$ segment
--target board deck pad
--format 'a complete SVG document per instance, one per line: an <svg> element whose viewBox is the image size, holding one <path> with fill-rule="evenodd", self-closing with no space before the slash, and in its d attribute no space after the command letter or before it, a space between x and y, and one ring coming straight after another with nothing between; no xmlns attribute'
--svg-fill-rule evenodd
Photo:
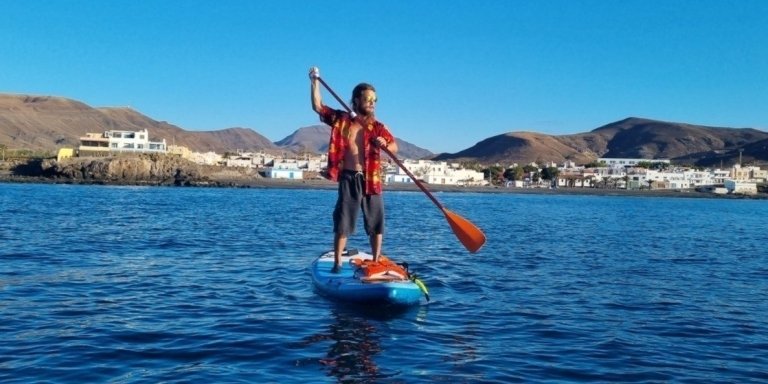
<svg viewBox="0 0 768 384"><path fill-rule="evenodd" d="M403 305L412 305L419 304L425 295L419 285L407 276L403 277L400 273L386 271L376 275L366 276L361 269L361 265L372 262L373 256L367 253L355 250L347 250L341 256L342 267L338 274L332 271L334 263L333 250L322 254L312 262L311 271L313 284L321 293L329 297L343 301L361 303Z"/></svg>

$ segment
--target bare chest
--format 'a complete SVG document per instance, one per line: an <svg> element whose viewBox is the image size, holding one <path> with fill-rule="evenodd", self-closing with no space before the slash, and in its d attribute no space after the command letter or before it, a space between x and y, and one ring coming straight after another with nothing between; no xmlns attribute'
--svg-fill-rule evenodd
<svg viewBox="0 0 768 384"><path fill-rule="evenodd" d="M350 126L346 136L347 140L347 148L344 155L346 168L350 169L361 170L364 159L364 130L362 126L356 123L350 124Z"/></svg>

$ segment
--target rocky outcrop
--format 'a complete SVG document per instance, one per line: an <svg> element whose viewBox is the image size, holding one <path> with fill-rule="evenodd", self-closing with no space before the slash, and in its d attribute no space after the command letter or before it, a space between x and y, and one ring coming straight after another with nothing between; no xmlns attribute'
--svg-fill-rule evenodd
<svg viewBox="0 0 768 384"><path fill-rule="evenodd" d="M35 160L19 164L12 168L12 173L17 176L40 177L62 182L131 185L166 185L189 186L231 186L248 183L261 177L254 169L242 169L200 165L174 156L154 154L141 154L110 157L94 157L72 158L59 161L53 159Z"/></svg>

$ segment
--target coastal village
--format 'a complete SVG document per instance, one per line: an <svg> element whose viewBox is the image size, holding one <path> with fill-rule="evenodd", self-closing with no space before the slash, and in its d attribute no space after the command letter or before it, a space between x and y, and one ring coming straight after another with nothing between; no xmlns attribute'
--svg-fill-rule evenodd
<svg viewBox="0 0 768 384"><path fill-rule="evenodd" d="M420 159L402 159L403 164L422 182L432 185L483 186L493 185L508 188L592 188L674 190L702 189L718 194L737 194L752 195L758 192L757 185L768 181L768 171L754 166L742 166L740 162L728 168L702 169L675 166L665 159L600 158L596 162L585 165L578 165L572 162L537 164L496 164L482 171L465 167L461 164ZM166 140L150 141L148 130L132 131L111 130L100 133L86 133L77 149L63 148L59 150L58 160L74 156L107 156L114 153L157 153L178 156L198 164L257 169L263 177L275 179L294 179L299 180L322 177L327 161L326 154L277 155L260 152L250 152L238 151L226 154L194 152L183 146L167 145ZM384 183L413 183L410 177L393 162L384 162Z"/></svg>

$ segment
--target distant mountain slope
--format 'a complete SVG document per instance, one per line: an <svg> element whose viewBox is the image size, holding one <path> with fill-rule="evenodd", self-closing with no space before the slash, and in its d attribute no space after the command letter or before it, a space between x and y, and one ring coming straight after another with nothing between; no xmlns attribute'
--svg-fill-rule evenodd
<svg viewBox="0 0 768 384"><path fill-rule="evenodd" d="M676 158L677 161L689 164L694 164L705 167L713 167L728 166L741 162L746 165L754 164L759 165L764 165L768 164L766 157L768 154L768 139L743 145L737 148L724 150L712 150L691 154Z"/></svg>
<svg viewBox="0 0 768 384"><path fill-rule="evenodd" d="M532 162L543 163L550 161L562 162L566 159L571 159L579 163L589 162L593 157L588 154L581 154L575 149L559 141L556 137L547 135L529 132L512 132L488 138L465 150L452 154L442 154L435 157L436 160L477 161L488 164L497 163L507 165L514 163L527 164Z"/></svg>
<svg viewBox="0 0 768 384"><path fill-rule="evenodd" d="M752 129L740 129L700 126L687 124L663 122L645 119L630 118L595 129L591 133L610 138L604 157L663 158L668 158L672 159L691 154L714 150L731 149L764 139L768 138L768 133Z"/></svg>
<svg viewBox="0 0 768 384"><path fill-rule="evenodd" d="M9 148L21 148L37 150L46 149L51 149L63 146L71 146L79 143L79 137L87 131L93 131L105 125L108 118L98 111L82 103L62 98L42 96L8 95L0 94L0 144L4 144Z"/></svg>
<svg viewBox="0 0 768 384"><path fill-rule="evenodd" d="M4 144L10 149L55 150L63 146L75 147L79 146L79 138L89 132L100 133L109 130L124 130L135 131L147 128L152 140L166 139L167 144L183 145L195 151L215 151L221 153L239 149L272 151L276 153L282 151L267 138L250 129L242 128L231 128L218 131L186 131L177 126L152 119L128 107L93 108L77 101L60 97L0 94L0 144Z"/></svg>
<svg viewBox="0 0 768 384"><path fill-rule="evenodd" d="M245 150L271 150L276 152L280 150L266 137L250 129L236 127L213 131L187 131L179 127L163 122L156 121L130 108L96 108L111 119L110 126L133 127L148 129L153 139L165 138L168 145L183 145L195 151L202 152L213 151L221 153L240 149ZM108 128L112 129L125 129L123 128Z"/></svg>
<svg viewBox="0 0 768 384"><path fill-rule="evenodd" d="M306 150L317 153L326 153L330 128L324 124L301 128L286 138L276 143L251 129L238 127L212 131L187 131L177 126L150 118L128 107L116 107L94 108L78 101L60 97L0 94L0 142L10 149L55 150L62 147L77 147L80 143L79 138L90 132L99 133L109 130L123 130L134 131L145 129L149 131L151 140L165 139L168 145L183 145L194 151L203 152L213 151L220 153L239 150L250 151L264 151L277 154L285 151L300 152ZM429 151L398 139L401 157L420 158L433 155Z"/></svg>
<svg viewBox="0 0 768 384"><path fill-rule="evenodd" d="M422 148L403 140L396 138L398 146L398 157L402 158L413 159L425 159L434 156L434 153L426 149Z"/></svg>
<svg viewBox="0 0 768 384"><path fill-rule="evenodd" d="M664 158L683 163L704 166L723 164L729 166L737 162L741 155L744 164L768 164L768 132L750 128L711 127L638 118L628 118L595 129L586 133L556 136L530 132L511 132L487 138L460 152L434 156L435 160L468 161L500 165L573 161L583 165L600 157ZM329 129L325 124L302 127L276 144L249 128L231 128L207 132L188 131L169 123L152 119L128 107L93 108L81 102L60 97L0 94L0 143L10 149L24 149L54 151L62 147L78 147L80 138L89 132L100 133L109 130L148 130L152 140L165 139L168 144L182 145L199 152L214 151L220 153L237 150L254 151L261 150L274 153L306 150L317 153L327 152ZM429 151L398 139L399 157L418 159L432 156Z"/></svg>
<svg viewBox="0 0 768 384"><path fill-rule="evenodd" d="M246 151L261 150L277 153L281 150L266 137L248 128L235 127L214 131L185 131L186 135L195 138L199 138L200 142L196 148L205 148L209 151L222 153L226 147L229 151L242 150Z"/></svg>
<svg viewBox="0 0 768 384"><path fill-rule="evenodd" d="M327 152L330 132L330 126L324 125L315 125L301 128L285 138L275 143L276 145L293 151L299 153L306 151L314 153L323 153ZM398 145L398 157L402 158L419 159L429 157L433 155L433 153L403 140L396 138Z"/></svg>
<svg viewBox="0 0 768 384"><path fill-rule="evenodd" d="M473 160L483 163L524 164L534 161L538 163L553 161L559 163L569 160L582 164L604 157L623 158L671 159L696 165L710 164L714 158L728 165L733 164L740 148L750 148L749 160L753 162L768 162L768 150L764 140L768 140L768 132L750 128L734 128L710 127L637 118L630 118L605 125L587 133L553 136L523 132L513 132L488 138L463 151L452 154L441 154L435 159L456 161Z"/></svg>
<svg viewBox="0 0 768 384"><path fill-rule="evenodd" d="M281 140L273 143L280 147L289 149L297 153L308 151L314 153L322 153L327 152L329 141L330 127L323 124L319 124L300 128Z"/></svg>

